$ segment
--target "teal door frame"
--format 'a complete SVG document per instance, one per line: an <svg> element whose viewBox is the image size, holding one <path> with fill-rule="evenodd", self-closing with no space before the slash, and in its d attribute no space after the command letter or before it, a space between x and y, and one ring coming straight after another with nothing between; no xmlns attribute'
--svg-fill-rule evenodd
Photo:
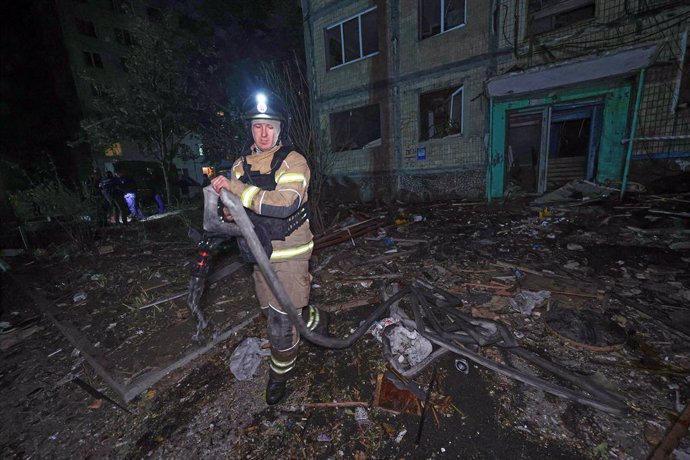
<svg viewBox="0 0 690 460"><path fill-rule="evenodd" d="M507 115L509 111L535 107L549 108L555 104L599 98L603 101L602 121L596 172L596 181L601 182L608 180L621 181L625 162L625 150L621 140L625 138L627 130L631 91L631 84L626 81L610 87L555 91L546 96L523 97L519 99L497 101L491 98L490 103L490 131L487 168L487 183L486 192L488 201L504 196L504 177L507 130Z"/></svg>

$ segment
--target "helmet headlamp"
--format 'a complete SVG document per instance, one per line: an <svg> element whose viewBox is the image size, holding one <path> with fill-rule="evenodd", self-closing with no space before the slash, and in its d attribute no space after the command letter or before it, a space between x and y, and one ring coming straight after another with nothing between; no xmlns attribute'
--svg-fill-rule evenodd
<svg viewBox="0 0 690 460"><path fill-rule="evenodd" d="M267 111L268 107L267 106L267 100L266 96L262 93L258 93L256 96L256 101L257 103L256 108L258 112L263 114Z"/></svg>

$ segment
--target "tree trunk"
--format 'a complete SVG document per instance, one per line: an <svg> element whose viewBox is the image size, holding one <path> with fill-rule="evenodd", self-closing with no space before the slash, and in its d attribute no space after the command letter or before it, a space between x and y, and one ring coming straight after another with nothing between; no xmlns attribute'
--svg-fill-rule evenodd
<svg viewBox="0 0 690 460"><path fill-rule="evenodd" d="M171 201L170 185L169 182L168 169L163 160L159 162L163 173L164 182L166 197L166 202L168 207L171 207L172 202Z"/></svg>

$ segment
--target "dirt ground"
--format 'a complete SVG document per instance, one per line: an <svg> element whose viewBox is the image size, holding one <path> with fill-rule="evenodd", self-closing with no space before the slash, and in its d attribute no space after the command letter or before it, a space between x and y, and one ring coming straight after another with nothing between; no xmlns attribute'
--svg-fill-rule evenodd
<svg viewBox="0 0 690 460"><path fill-rule="evenodd" d="M11 269L2 275L0 402L0 458L388 458L645 458L659 443L687 404L690 385L690 294L687 201L673 197L638 196L624 204L609 199L587 204L574 198L552 205L531 205L525 199L490 205L458 201L382 206L342 206L329 214L333 224L325 234L333 235L366 219L376 219L380 228L320 249L314 259L311 303L331 313L333 335L350 335L383 297L384 286L394 282L403 287L417 279L459 296L463 313L504 323L523 347L592 380L625 399L625 415L613 415L513 380L470 361L467 373L456 369L457 355L450 353L426 368L413 382L425 393L434 379L431 408L421 417L417 410L399 413L375 405L378 379L387 369L381 343L369 333L346 350L329 350L303 342L298 361L298 375L290 381L288 397L278 406L268 407L263 400L268 365L264 360L252 380L239 381L229 370L229 358L244 337L266 338L265 321L258 313L247 266L210 285L203 304L216 332L235 331L209 351L175 369L126 404L55 324L68 324L110 364L109 375L124 386L204 346L192 340L196 322L186 306L185 294L196 247L186 236L189 226L201 226L200 210L189 210L145 222L100 230L94 249L79 252L66 244L48 243L29 253L3 258ZM488 345L480 355L527 372L539 373L527 362ZM510 306L518 293L548 291L551 296L528 313ZM237 260L231 241L215 262L219 269ZM36 295L45 300L54 314L54 322L35 309ZM685 437L671 458L690 457L690 441ZM336 406L350 401L364 404L366 420L352 407ZM562 310L578 313L554 323L554 314ZM589 322L583 312L597 315ZM400 303L409 312L408 298ZM313 406L332 402L335 407Z"/></svg>

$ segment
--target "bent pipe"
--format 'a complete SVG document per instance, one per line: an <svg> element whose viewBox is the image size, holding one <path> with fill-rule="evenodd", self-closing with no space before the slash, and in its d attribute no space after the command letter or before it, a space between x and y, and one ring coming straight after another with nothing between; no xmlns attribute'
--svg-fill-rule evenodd
<svg viewBox="0 0 690 460"><path fill-rule="evenodd" d="M557 362L553 362L523 348L519 347L514 337L504 324L496 321L486 320L478 320L462 313L453 311L447 307L436 307L450 317L475 327L482 327L482 325L494 325L497 329L497 334L500 335L500 340L485 343L477 342L480 346L495 345L523 358L535 365L557 376L578 386L600 400L616 405L624 405L624 401L618 396L598 386L586 376L573 373ZM412 288L413 292L421 299L421 305L430 317L434 314L432 306L423 295L426 288L415 282ZM466 337L460 335L441 332L439 338L451 342L460 342L466 344ZM477 335L483 339L481 334L472 334L472 327L467 328L463 327L464 331L473 337ZM432 330L441 331L432 324Z"/></svg>
<svg viewBox="0 0 690 460"><path fill-rule="evenodd" d="M592 397L581 391L575 391L506 366L496 362L455 343L451 337L443 337L427 327L424 323L422 314L423 304L418 301L411 304L418 331L421 335L437 345L469 359L482 366L508 377L538 388L548 393L586 405L616 415L623 415L627 409L626 404L608 393L601 394L605 390L592 391L593 384L585 378L579 378L579 376L570 375L562 369L558 369L557 374L555 367L548 368L533 357L525 354L521 356L539 365L574 383L591 391ZM516 347L506 347L508 351L515 352Z"/></svg>
<svg viewBox="0 0 690 460"><path fill-rule="evenodd" d="M403 289L377 307L365 321L348 338L327 337L312 331L307 327L288 295L276 274L254 230L251 222L240 200L228 191L223 189L220 195L222 202L228 209L246 242L271 290L294 326L296 327L302 337L314 344L328 348L339 349L347 348L364 335L374 321L388 308L410 292L409 288Z"/></svg>
<svg viewBox="0 0 690 460"><path fill-rule="evenodd" d="M589 406L615 415L622 415L626 412L627 406L622 403L609 403L589 396L584 393L568 389L533 376L527 375L519 371L507 367L492 360L443 340L438 336L428 330L419 332L425 337L432 342L453 352L469 359L476 363L503 375L541 389L545 392Z"/></svg>

